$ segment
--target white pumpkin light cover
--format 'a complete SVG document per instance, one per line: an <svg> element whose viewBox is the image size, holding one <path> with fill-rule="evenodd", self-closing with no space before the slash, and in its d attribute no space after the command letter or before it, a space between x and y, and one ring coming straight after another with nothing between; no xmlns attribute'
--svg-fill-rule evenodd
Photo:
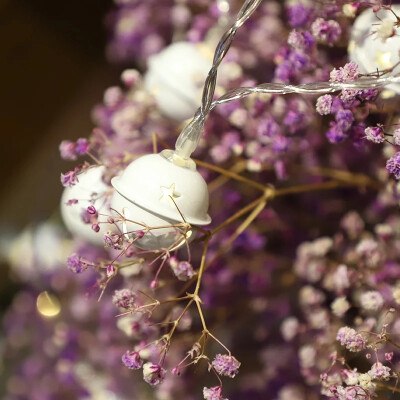
<svg viewBox="0 0 400 400"><path fill-rule="evenodd" d="M104 246L103 235L113 226L110 224L99 224L100 228L99 232L93 231L91 223L86 224L82 219L82 215L91 204L96 208L97 212L109 215L110 213L109 205L105 193L111 189L102 180L102 176L105 168L102 166L89 169L78 176L79 182L73 186L65 188L61 198L61 203L60 205L62 218L67 228L72 235L92 244L100 246ZM77 204L66 205L67 202L73 199L79 200ZM108 218L99 216L99 221L105 222ZM92 198L95 193L97 198L93 203Z"/></svg>
<svg viewBox="0 0 400 400"><path fill-rule="evenodd" d="M212 58L207 55L207 51L204 45L195 44L187 42L177 42L170 45L160 52L149 59L148 70L145 76L145 86L155 97L158 106L160 110L165 116L178 121L184 121L193 115L200 104L201 93L204 82L212 63Z"/></svg>
<svg viewBox="0 0 400 400"><path fill-rule="evenodd" d="M361 73L370 73L391 68L400 61L399 50L400 52L400 29L394 25L397 21L395 15L388 10L381 10L376 13L372 12L372 8L368 8L357 17L353 25L351 32L351 39L348 47L349 59L358 64ZM386 88L396 93L400 93L400 84L390 84ZM392 9L398 14L400 11L400 5L392 5ZM394 68L392 75L400 72L400 65Z"/></svg>
<svg viewBox="0 0 400 400"><path fill-rule="evenodd" d="M174 152L166 150L161 153L142 156L131 163L124 171L121 176L112 178L112 182L115 192L112 198L111 207L126 218L132 220L119 223L122 232L130 234L144 229L141 223L149 227L165 227L164 229L152 229L141 238L135 241L136 246L144 249L153 250L169 248L173 245L177 247L185 243L182 229L169 226L184 222L182 216L190 225L205 225L211 223L211 218L207 213L209 202L209 196L206 182L197 170L193 161L180 159ZM189 231L186 237L188 241L194 238L193 232Z"/></svg>

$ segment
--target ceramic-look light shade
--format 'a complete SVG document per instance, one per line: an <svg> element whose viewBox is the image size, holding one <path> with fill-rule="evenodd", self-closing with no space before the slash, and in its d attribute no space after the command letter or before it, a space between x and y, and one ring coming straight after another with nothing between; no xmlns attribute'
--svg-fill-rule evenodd
<svg viewBox="0 0 400 400"><path fill-rule="evenodd" d="M61 198L61 203L60 205L62 218L67 228L72 235L92 244L99 246L104 246L103 234L112 229L112 225L108 224L100 224L100 231L96 232L91 228L91 224L84 223L81 216L88 206L93 205L99 213L110 215L109 205L105 193L111 189L102 180L102 176L105 168L101 166L89 169L78 176L79 182L73 186L65 188ZM66 205L67 201L73 199L78 199L77 204ZM100 216L98 221L106 221L108 218ZM97 199L93 202L91 201L94 193Z"/></svg>
<svg viewBox="0 0 400 400"><path fill-rule="evenodd" d="M207 184L197 170L178 166L160 154L149 154L134 161L127 167L121 176L111 179L115 190L112 200L112 208L131 221L120 223L120 227L123 233L130 234L134 231L145 229L141 224L151 227L167 226L166 228L153 230L135 242L139 247L150 249L168 248L178 242L184 243L182 232L175 227L168 227L171 225L184 222L183 219L192 225L205 225L210 223L211 219L207 213L209 202L209 197ZM187 240L193 239L194 235L191 231L187 236Z"/></svg>
<svg viewBox="0 0 400 400"><path fill-rule="evenodd" d="M389 10L381 10L375 14L370 7L360 14L356 19L351 30L351 37L349 42L348 51L350 60L358 64L361 73L372 73L378 70L384 70L392 67L400 61L399 50L400 52L400 32L399 28L394 27L395 35L384 40L378 37L377 32L380 27L381 21L389 19L396 23L396 18ZM391 90L400 94L400 84L391 84L385 88ZM393 5L392 8L396 13L400 13L400 6ZM396 74L400 72L399 66L393 70L392 74Z"/></svg>
<svg viewBox="0 0 400 400"><path fill-rule="evenodd" d="M149 60L148 70L145 76L145 86L155 97L158 106L160 110L165 116L178 121L183 121L193 116L196 110L200 105L202 89L205 79L212 64L212 60L201 46L186 42L178 42L172 44L159 53L151 57Z"/></svg>

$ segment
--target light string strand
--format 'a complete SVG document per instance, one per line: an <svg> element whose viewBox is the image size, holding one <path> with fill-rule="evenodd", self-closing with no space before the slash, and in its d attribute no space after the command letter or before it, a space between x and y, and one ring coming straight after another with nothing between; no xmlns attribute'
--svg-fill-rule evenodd
<svg viewBox="0 0 400 400"><path fill-rule="evenodd" d="M185 127L177 139L175 146L175 153L184 159L188 159L198 145L202 132L205 120L213 105L213 97L215 92L218 68L229 49L233 41L237 31L253 13L263 0L246 0L238 13L234 23L224 34L221 38L217 46L214 54L212 66L207 76L203 89L201 105L193 118Z"/></svg>
<svg viewBox="0 0 400 400"><path fill-rule="evenodd" d="M318 95L333 93L346 89L378 89L391 84L400 83L400 76L390 76L392 77L380 78L364 77L352 82L315 82L298 85L291 85L280 83L264 83L254 87L240 87L232 90L226 93L216 100L211 103L210 111L218 105L244 98L252 94L279 94L283 95L295 93L300 94L307 94L311 95L316 94L320 94Z"/></svg>

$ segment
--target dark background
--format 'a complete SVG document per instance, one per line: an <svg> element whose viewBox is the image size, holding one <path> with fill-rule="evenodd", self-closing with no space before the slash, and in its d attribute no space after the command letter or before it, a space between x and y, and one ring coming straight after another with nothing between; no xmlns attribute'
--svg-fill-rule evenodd
<svg viewBox="0 0 400 400"><path fill-rule="evenodd" d="M0 0L1 101L0 114L1 141L0 152L0 236L1 240L16 234L29 224L45 220L56 213L62 188L60 182L60 173L70 169L75 165L60 160L58 146L61 140L88 136L91 131L90 111L95 104L101 101L104 90L110 85L118 84L119 68L111 66L105 59L104 52L107 36L104 17L113 7L112 0ZM5 308L14 289L6 278L7 266L3 260L1 267L4 279L0 279L0 306Z"/></svg>

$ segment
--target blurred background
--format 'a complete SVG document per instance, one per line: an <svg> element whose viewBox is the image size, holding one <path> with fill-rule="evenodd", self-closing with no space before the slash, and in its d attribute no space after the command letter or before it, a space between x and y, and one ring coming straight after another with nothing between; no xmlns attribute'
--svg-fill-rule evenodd
<svg viewBox="0 0 400 400"><path fill-rule="evenodd" d="M105 18L112 5L111 0L72 0L65 2L46 0L2 0L0 4L0 46L3 60L1 67L2 106L0 110L1 132L3 143L0 150L0 175L1 183L0 231L3 253L9 243L9 239L31 224L46 220L50 217L57 218L59 200L62 187L59 183L60 172L70 169L70 165L59 157L58 144L64 139L73 139L89 136L92 126L90 115L92 107L101 100L104 89L118 80L119 70L106 62L104 52L107 37ZM2 259L3 278L0 282L1 310L5 309L17 288L8 279L7 262Z"/></svg>

